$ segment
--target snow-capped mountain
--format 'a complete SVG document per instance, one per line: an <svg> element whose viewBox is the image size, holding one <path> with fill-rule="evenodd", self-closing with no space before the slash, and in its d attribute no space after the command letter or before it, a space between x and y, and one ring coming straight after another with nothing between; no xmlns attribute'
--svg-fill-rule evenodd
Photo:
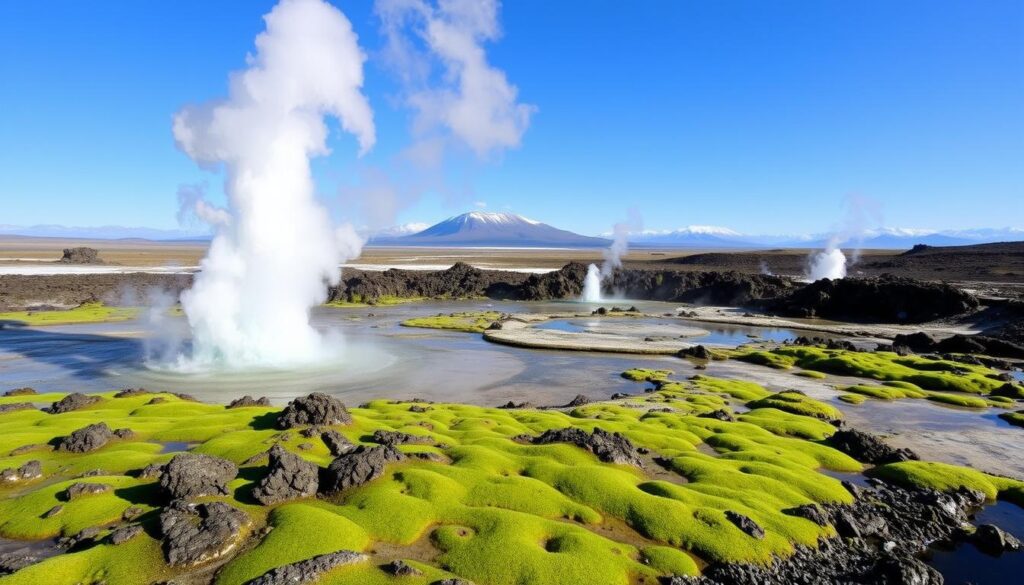
<svg viewBox="0 0 1024 585"><path fill-rule="evenodd" d="M531 247L603 247L609 245L609 240L581 235L554 227L516 214L475 211L449 218L414 234L398 237L372 237L370 243L376 245L442 246L508 246Z"/></svg>

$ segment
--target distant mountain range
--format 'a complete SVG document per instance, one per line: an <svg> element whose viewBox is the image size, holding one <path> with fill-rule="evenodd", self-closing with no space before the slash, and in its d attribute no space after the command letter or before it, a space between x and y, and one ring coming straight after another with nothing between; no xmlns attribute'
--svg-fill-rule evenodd
<svg viewBox="0 0 1024 585"><path fill-rule="evenodd" d="M647 231L630 237L630 245L644 247L714 248L822 248L829 243L831 236L826 234L806 235L760 235L742 234L726 228L714 226L689 226L678 230L662 231ZM917 244L936 246L951 246L998 242L1017 241L1024 239L1024 230L1016 228L937 231L895 228L869 230L858 236L840 238L840 247L872 249L908 249Z"/></svg>
<svg viewBox="0 0 1024 585"><path fill-rule="evenodd" d="M370 245L419 246L539 247L607 247L611 241L607 239L580 235L511 213L496 213L475 211L452 217L413 234L396 237L387 235L370 237Z"/></svg>
<svg viewBox="0 0 1024 585"><path fill-rule="evenodd" d="M449 218L436 224L410 223L364 234L369 245L388 246L436 246L604 248L611 243L610 237L581 235L515 214L474 211ZM725 227L702 225L693 225L674 230L648 230L630 235L630 246L652 248L754 249L763 248L820 248L827 245L831 236L827 234L799 235L762 235L744 234ZM858 237L851 237L841 241L840 246L846 248L883 249L911 249L916 243L937 246L953 246L1024 240L1024 228L942 230L930 230L895 228L883 228L865 232ZM92 227L72 227L56 225L18 226L0 225L0 235L81 239L141 239L161 241L207 241L211 236L197 231L114 226Z"/></svg>

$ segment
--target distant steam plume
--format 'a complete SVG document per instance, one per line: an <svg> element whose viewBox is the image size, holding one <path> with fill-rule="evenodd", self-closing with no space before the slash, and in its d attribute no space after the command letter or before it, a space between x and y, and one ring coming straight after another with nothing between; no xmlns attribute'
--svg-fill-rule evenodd
<svg viewBox="0 0 1024 585"><path fill-rule="evenodd" d="M349 225L335 231L324 208L316 201L309 163L310 157L327 153L325 116L338 118L343 129L356 137L361 153L374 146L375 130L371 109L362 93L364 55L346 15L322 0L282 0L265 18L266 30L255 38L256 52L247 58L247 69L232 74L227 99L184 108L174 116L173 132L178 147L203 167L224 168L228 207L209 216L217 231L192 288L182 295L182 304L193 333L192 353L182 359L190 365L286 365L320 359L324 352L319 334L309 325L309 309L325 299L327 282L338 282L340 263L359 254L362 243ZM202 198L186 192L185 199L198 214Z"/></svg>
<svg viewBox="0 0 1024 585"><path fill-rule="evenodd" d="M643 227L642 220L637 210L630 210L626 221L616 223L613 227L612 236L613 240L609 248L602 252L604 260L599 270L595 264L588 265L588 272L584 282L582 298L583 302L595 302L601 300L601 293L602 283L610 278L616 269L622 266L622 257L628 253L628 238L631 233L642 231Z"/></svg>
<svg viewBox="0 0 1024 585"><path fill-rule="evenodd" d="M876 200L862 195L850 194L843 198L844 217L841 227L831 236L825 249L814 253L809 257L806 274L809 280L814 281L824 278L835 279L846 278L848 267L859 262L861 246L865 232L874 224L882 224L881 204ZM848 243L852 244L853 250L849 264L841 246Z"/></svg>

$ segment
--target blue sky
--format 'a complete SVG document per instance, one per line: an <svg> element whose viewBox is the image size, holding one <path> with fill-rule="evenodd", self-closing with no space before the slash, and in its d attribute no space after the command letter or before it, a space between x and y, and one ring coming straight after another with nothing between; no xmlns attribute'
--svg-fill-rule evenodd
<svg viewBox="0 0 1024 585"><path fill-rule="evenodd" d="M1012 1L680 1L642 2L514 0L501 7L502 39L488 46L489 58L519 88L519 100L537 107L519 148L481 162L465 152L449 158L447 189L427 192L395 217L396 223L439 220L485 202L489 211L509 210L583 233L602 233L634 207L648 228L664 229L693 224L723 225L747 233L824 232L841 220L840 200L852 193L879 201L886 226L919 228L1024 227L1024 2ZM223 96L228 71L240 69L272 1L83 2L40 0L5 4L0 35L0 224L126 225L175 229L178 185L205 181L217 200L220 176L201 170L172 144L171 117L182 105ZM397 83L378 56L384 43L370 1L334 1L351 20L369 57L365 90L375 114L379 141L371 153L356 162L354 139L337 131L331 138L332 155L314 163L321 195L340 219L352 214L337 199L338 190L366 165L386 165L410 143L410 113L399 105Z"/></svg>

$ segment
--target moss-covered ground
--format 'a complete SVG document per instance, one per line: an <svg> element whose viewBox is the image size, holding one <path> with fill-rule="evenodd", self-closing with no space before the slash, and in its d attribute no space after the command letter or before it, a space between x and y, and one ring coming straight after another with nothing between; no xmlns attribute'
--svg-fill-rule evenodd
<svg viewBox="0 0 1024 585"><path fill-rule="evenodd" d="M47 310L7 312L0 313L0 322L7 321L13 321L28 326L38 326L76 324L123 321L132 319L138 316L140 309L131 307L115 307L96 302L97 303L86 303L74 308L63 310Z"/></svg>
<svg viewBox="0 0 1024 585"><path fill-rule="evenodd" d="M0 413L0 470L41 460L44 478L0 487L0 538L43 539L72 535L89 526L110 530L129 506L141 507L146 533L120 545L104 543L59 555L0 579L3 584L68 583L142 583L173 579L189 572L164 564L154 512L161 503L154 480L136 477L141 467L170 460L163 443L182 442L194 445L191 450L230 459L242 468L227 497L205 499L227 501L252 517L246 543L216 573L217 584L242 584L275 567L341 549L368 552L371 561L332 570L321 582L341 584L428 583L455 576L483 585L570 583L613 584L652 583L669 574L696 574L704 564L719 562L765 563L835 532L786 511L806 503L851 502L851 494L824 471L860 472L862 464L823 444L842 412L796 392L774 393L755 383L702 376L677 381L669 371L630 370L625 377L656 384L658 390L619 401L593 403L568 410L500 409L458 404L424 404L378 400L351 410L353 424L334 427L355 444L366 443L375 430L395 430L427 437L427 442L400 446L408 456L422 451L444 456L435 460L414 457L388 467L383 477L332 499L310 498L261 507L250 498L251 485L266 473L266 461L246 461L277 443L320 466L333 459L322 441L274 429L277 407L226 408L159 393L117 398L110 392L88 408L57 415L31 409ZM942 464L914 462L876 467L871 473L897 482L943 488L968 485L1020 502L1024 483ZM565 427L620 433L646 452L644 468L602 462L589 451L567 443L534 444L522 438ZM52 450L53 440L100 421L134 431L132 439L116 440L91 453L75 454ZM76 480L109 484L113 490L64 502L63 491ZM393 577L381 568L385 561L400 557L424 572L419 577ZM726 518L727 510L750 517L766 531L763 539L750 537ZM56 401L61 394L0 397L0 403ZM59 503L65 507L58 514L45 514Z"/></svg>
<svg viewBox="0 0 1024 585"><path fill-rule="evenodd" d="M374 298L364 298L360 296L356 296L349 300L337 300L326 303L324 306L335 308L358 308L394 306L397 305L425 301L426 297L402 297L385 295Z"/></svg>
<svg viewBox="0 0 1024 585"><path fill-rule="evenodd" d="M783 346L773 349L760 349L736 353L735 359L779 369L802 368L797 375L817 375L823 378L828 374L859 377L878 382L852 385L838 388L843 393L838 400L851 404L860 404L869 398L878 400L923 399L951 406L973 409L1011 408L1015 405L1014 396L1006 396L1008 386L997 371L985 366L919 356L903 356L890 352L861 352L800 346ZM1024 392L1024 387L1009 385L1014 390ZM1008 415L1000 415L1009 421L1012 417Z"/></svg>
<svg viewBox="0 0 1024 585"><path fill-rule="evenodd" d="M445 314L440 314L435 316L411 318L401 322L401 326L459 331L477 333L481 333L502 316L500 312L468 312Z"/></svg>

